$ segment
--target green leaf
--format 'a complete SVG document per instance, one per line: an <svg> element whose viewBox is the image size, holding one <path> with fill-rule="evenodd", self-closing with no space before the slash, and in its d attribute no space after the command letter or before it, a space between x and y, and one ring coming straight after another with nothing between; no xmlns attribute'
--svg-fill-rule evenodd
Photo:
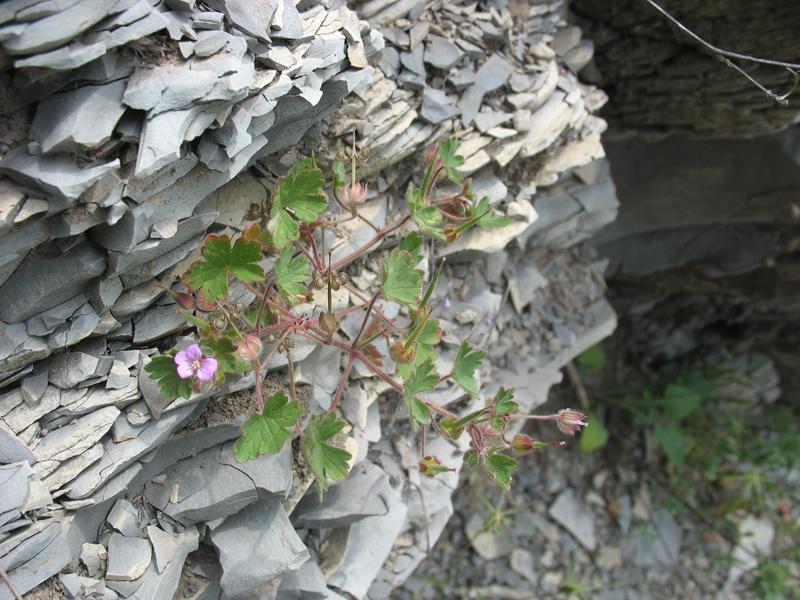
<svg viewBox="0 0 800 600"><path fill-rule="evenodd" d="M421 401L413 396L417 393L433 390L439 379L439 377L431 359L426 359L421 364L404 365L405 369L400 370L400 374L403 379L405 390L405 399L409 407L412 419L413 426L428 424L430 417L430 413L428 407Z"/></svg>
<svg viewBox="0 0 800 600"><path fill-rule="evenodd" d="M597 417L590 415L588 419L588 426L580 432L580 446L581 450L588 452L594 451L606 445L609 435L608 431Z"/></svg>
<svg viewBox="0 0 800 600"><path fill-rule="evenodd" d="M260 323L256 323L258 316L259 308L258 303L254 303L248 307L244 314L244 318L248 325L253 328L257 328L269 326L273 323L272 315L269 309L265 307L262 314Z"/></svg>
<svg viewBox="0 0 800 600"><path fill-rule="evenodd" d="M435 346L440 343L442 332L439 325L439 321L434 319L428 319L416 339L416 346L417 348L413 364L418 365L428 359L435 363L437 356Z"/></svg>
<svg viewBox="0 0 800 600"><path fill-rule="evenodd" d="M456 169L464 164L465 160L463 156L457 154L459 142L454 136L440 143L439 148L440 148L439 155L445 167L447 178L456 183L461 183L461 177Z"/></svg>
<svg viewBox="0 0 800 600"><path fill-rule="evenodd" d="M684 459L685 441L680 429L675 425L671 424L666 426L658 425L655 427L653 432L655 437L659 442L667 457L670 463L676 467L682 466Z"/></svg>
<svg viewBox="0 0 800 600"><path fill-rule="evenodd" d="M399 244L399 249L407 251L411 255L415 265L419 263L423 258L421 250L423 240L422 239L417 232L412 232L404 237Z"/></svg>
<svg viewBox="0 0 800 600"><path fill-rule="evenodd" d="M408 251L395 249L384 260L382 268L382 291L385 298L411 307L419 300L423 278L423 272L415 267L414 259Z"/></svg>
<svg viewBox="0 0 800 600"><path fill-rule="evenodd" d="M442 220L442 216L439 210L435 206L425 205L421 190L413 185L409 185L406 194L410 213L419 230L430 234L440 239L445 239L441 226Z"/></svg>
<svg viewBox="0 0 800 600"><path fill-rule="evenodd" d="M293 251L291 247L286 247L279 256L274 265L273 270L277 287L283 297L290 303L294 303L298 301L298 296L304 296L307 290L306 283L311 278L310 265L303 255L299 254L292 259Z"/></svg>
<svg viewBox="0 0 800 600"><path fill-rule="evenodd" d="M173 399L177 397L183 397L187 399L191 396L193 387L192 378L182 379L177 375L177 367L174 361L174 355L162 355L153 357L149 364L145 366L145 370L152 380L156 381L160 392L164 399Z"/></svg>
<svg viewBox="0 0 800 600"><path fill-rule="evenodd" d="M265 453L274 454L279 453L285 442L292 438L292 431L303 412L299 404L295 401L289 402L287 397L283 392L279 391L266 400L262 413L253 415L242 425L242 434L234 445L234 457L240 463L252 460Z"/></svg>
<svg viewBox="0 0 800 600"><path fill-rule="evenodd" d="M483 197L473 208L471 216L479 217L477 224L482 227L488 229L502 227L513 223L513 219L509 217L495 213L491 210L488 197Z"/></svg>
<svg viewBox="0 0 800 600"><path fill-rule="evenodd" d="M322 172L313 159L305 158L298 161L286 176L278 182L272 200L272 204L267 229L272 236L275 246L282 250L289 242L299 239L299 222L313 222L327 206L327 199L323 191L324 180Z"/></svg>
<svg viewBox="0 0 800 600"><path fill-rule="evenodd" d="M468 342L464 341L459 348L455 361L453 369L453 379L466 391L473 396L478 396L478 391L477 382L475 376L475 372L480 366L481 362L486 355L485 351L474 351Z"/></svg>
<svg viewBox="0 0 800 600"><path fill-rule="evenodd" d="M204 354L212 356L217 360L220 370L224 373L240 373L249 370L250 365L236 357L236 345L232 338L228 336L220 336L218 337L208 337L201 340L201 344Z"/></svg>
<svg viewBox="0 0 800 600"><path fill-rule="evenodd" d="M316 485L321 498L328 486L328 479L335 480L342 480L346 478L348 473L348 462L351 457L350 453L327 442L337 434L344 427L345 423L337 419L334 413L328 413L321 417L313 416L302 438L301 448L310 468L316 479Z"/></svg>
<svg viewBox="0 0 800 600"><path fill-rule="evenodd" d="M601 370L605 363L605 355L602 346L595 344L586 350L578 356L577 361L580 366L588 370Z"/></svg>
<svg viewBox="0 0 800 600"><path fill-rule="evenodd" d="M500 387L492 402L492 409L490 417L490 423L495 430L503 431L505 426L505 421L504 416L517 411L519 407L517 403L513 401L513 391L504 387Z"/></svg>
<svg viewBox="0 0 800 600"><path fill-rule="evenodd" d="M664 406L666 414L674 420L680 420L688 416L696 410L701 405L701 398L700 394L687 387L673 383L667 386L664 396Z"/></svg>
<svg viewBox="0 0 800 600"><path fill-rule="evenodd" d="M492 450L489 453L484 464L485 468L492 476L495 481L503 488L509 489L511 480L511 474L518 465L517 461L511 457Z"/></svg>
<svg viewBox="0 0 800 600"><path fill-rule="evenodd" d="M189 285L196 290L201 290L208 300L216 300L226 297L228 290L228 277L233 276L245 282L255 281L263 279L265 275L261 267L257 264L261 258L261 246L255 242L250 242L240 238L231 246L229 236L209 236L201 252L202 259L194 263L186 276Z"/></svg>

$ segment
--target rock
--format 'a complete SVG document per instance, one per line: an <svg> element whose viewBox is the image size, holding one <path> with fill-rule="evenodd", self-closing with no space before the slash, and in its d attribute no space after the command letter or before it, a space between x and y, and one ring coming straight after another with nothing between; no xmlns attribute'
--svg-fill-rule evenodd
<svg viewBox="0 0 800 600"><path fill-rule="evenodd" d="M97 544L85 542L81 545L80 556L80 560L85 566L90 577L95 577L103 572L104 564L108 556L106 549L102 544Z"/></svg>
<svg viewBox="0 0 800 600"><path fill-rule="evenodd" d="M22 379L21 384L20 391L25 402L30 406L34 405L41 399L48 384L48 375L47 370L41 369L33 374Z"/></svg>
<svg viewBox="0 0 800 600"><path fill-rule="evenodd" d="M280 71L284 71L289 69L296 64L297 61L290 49L284 46L271 46L268 51L264 54L259 55L259 60L267 66Z"/></svg>
<svg viewBox="0 0 800 600"><path fill-rule="evenodd" d="M120 167L120 161L116 160L84 169L79 168L72 159L65 155L47 156L31 156L24 147L19 147L8 153L0 163L0 173L5 173L22 184L41 189L65 200L72 200L78 198L81 194L106 173Z"/></svg>
<svg viewBox="0 0 800 600"><path fill-rule="evenodd" d="M143 575L150 563L152 555L152 549L150 543L147 539L127 537L115 532L111 534L108 543L108 565L105 578L111 581L134 581Z"/></svg>
<svg viewBox="0 0 800 600"><path fill-rule="evenodd" d="M37 471L43 476L49 474L57 467L58 463L81 454L101 439L110 428L120 412L117 408L109 406L96 411L77 419L70 424L52 431L43 437L33 450L37 460ZM51 468L38 463L55 463Z"/></svg>
<svg viewBox="0 0 800 600"><path fill-rule="evenodd" d="M594 551L596 544L594 517L589 508L578 498L573 490L568 488L561 493L548 511L550 516L575 537L577 541L589 551Z"/></svg>
<svg viewBox="0 0 800 600"><path fill-rule="evenodd" d="M771 556L773 543L775 536L775 526L771 521L748 514L738 525L739 541L732 554L733 563L728 574L727 583L728 587L738 581L744 573L753 569L758 565L758 556Z"/></svg>
<svg viewBox="0 0 800 600"><path fill-rule="evenodd" d="M479 110L485 95L503 85L513 71L513 67L497 54L493 54L480 68L476 74L475 83L467 89L457 105L462 114L462 121L466 127L472 122Z"/></svg>
<svg viewBox="0 0 800 600"><path fill-rule="evenodd" d="M481 531L485 521L481 515L473 513L467 522L465 529L466 535L475 551L485 560L494 560L509 553L511 549L505 541L495 531Z"/></svg>
<svg viewBox="0 0 800 600"><path fill-rule="evenodd" d="M49 381L58 387L64 389L72 388L85 381L98 375L98 371L100 367L100 360L95 356L79 352L65 352L52 358L49 363L48 375Z"/></svg>
<svg viewBox="0 0 800 600"><path fill-rule="evenodd" d="M175 541L177 549L171 560L165 567L163 572L157 569L155 560L141 578L142 583L133 595L129 597L133 600L171 600L177 596L177 590L186 558L189 554L198 548L199 542L199 535L196 527L189 527L181 533L171 536Z"/></svg>
<svg viewBox="0 0 800 600"><path fill-rule="evenodd" d="M2 483L3 495L0 499L0 521L5 522L20 515L28 499L30 487L30 478L35 474L27 462L19 462L0 466L0 482Z"/></svg>
<svg viewBox="0 0 800 600"><path fill-rule="evenodd" d="M596 562L599 567L605 570L611 570L622 566L622 557L620 549L612 546L601 546L597 554Z"/></svg>
<svg viewBox="0 0 800 600"><path fill-rule="evenodd" d="M47 579L58 573L70 560L70 553L66 541L66 533L58 519L43 519L0 543L0 554L11 581L19 593L25 594ZM0 589L0 600L14 600L7 586L3 585Z"/></svg>
<svg viewBox="0 0 800 600"><path fill-rule="evenodd" d="M42 480L49 491L53 492L61 489L81 473L87 468L99 460L103 454L103 446L100 442L94 445L80 454L63 462Z"/></svg>
<svg viewBox="0 0 800 600"><path fill-rule="evenodd" d="M510 562L512 570L529 581L535 587L537 583L536 568L536 562L532 554L526 550L518 548L511 551Z"/></svg>
<svg viewBox="0 0 800 600"><path fill-rule="evenodd" d="M27 461L30 465L34 464L36 459L30 450L15 434L0 427L0 465L15 463L22 461Z"/></svg>
<svg viewBox="0 0 800 600"><path fill-rule="evenodd" d="M30 406L23 402L21 394L18 390L14 390L7 395L0 398L6 398L15 397L19 399L18 403L4 415L0 417L7 427L13 432L18 434L40 419L40 418L54 410L59 406L60 396L58 389L51 386L48 386L40 402L34 406Z"/></svg>
<svg viewBox="0 0 800 600"><path fill-rule="evenodd" d="M400 489L392 489L388 499L389 510L386 514L368 517L351 526L341 563L334 573L328 578L328 585L359 598L363 598L380 570L381 566L391 551L393 545L405 522L408 508L402 497Z"/></svg>
<svg viewBox="0 0 800 600"><path fill-rule="evenodd" d="M628 545L626 552L627 556L637 565L641 567L653 567L672 568L678 562L682 540L682 530L668 511L661 509L654 513L650 522L639 527L638 531Z"/></svg>
<svg viewBox="0 0 800 600"><path fill-rule="evenodd" d="M76 500L86 498L106 482L129 466L136 460L161 444L168 435L187 421L197 409L202 409L203 403L183 407L170 412L160 420L149 423L136 438L119 443L115 443L107 438L104 442L104 452L103 457L80 475L71 483L68 495L70 499Z"/></svg>
<svg viewBox="0 0 800 600"><path fill-rule="evenodd" d="M291 465L291 449L287 443L277 455L267 455L246 463L238 464L233 455L233 441L202 451L195 456L183 460L166 470L164 481L148 483L145 490L145 496L149 503L181 523L188 524L211 521L226 517L257 501L265 493L286 496L292 484Z"/></svg>
<svg viewBox="0 0 800 600"><path fill-rule="evenodd" d="M107 523L115 530L127 537L131 538L140 536L138 521L139 521L139 513L137 508L129 501L121 498L116 501L106 519Z"/></svg>
<svg viewBox="0 0 800 600"><path fill-rule="evenodd" d="M177 538L154 526L147 526L147 532L148 536L154 549L156 564L159 574L163 572L169 564L176 556L179 550L179 543Z"/></svg>
<svg viewBox="0 0 800 600"><path fill-rule="evenodd" d="M121 361L115 360L112 365L111 369L108 374L108 377L106 381L106 389L119 390L127 388L131 383L132 379L128 367Z"/></svg>
<svg viewBox="0 0 800 600"><path fill-rule="evenodd" d="M76 90L52 95L40 102L31 129L30 137L39 142L44 153L80 151L97 147L109 140L117 123L126 109L121 102L126 83L123 79L104 85L87 85Z"/></svg>
<svg viewBox="0 0 800 600"><path fill-rule="evenodd" d="M292 527L278 497L267 495L266 497L224 520L221 524L210 530L211 541L218 551L223 572L221 584L226 595L235 596L274 580L290 571L296 570L309 559L309 554ZM251 560L255 556L261 557L258 561Z"/></svg>
<svg viewBox="0 0 800 600"><path fill-rule="evenodd" d="M346 527L368 516L385 515L389 511L388 500L392 492L388 476L375 464L365 460L354 467L347 480L335 483L329 487L321 501L315 491L309 491L293 513L293 520L297 526L313 528Z"/></svg>
<svg viewBox="0 0 800 600"><path fill-rule="evenodd" d="M460 113L448 98L444 92L426 87L423 92L423 101L420 114L425 120L433 124L437 124L443 121L454 117Z"/></svg>
<svg viewBox="0 0 800 600"><path fill-rule="evenodd" d="M448 70L456 64L460 60L463 55L462 51L456 44L449 40L435 35L429 35L425 41L424 61L434 67L443 70Z"/></svg>
<svg viewBox="0 0 800 600"><path fill-rule="evenodd" d="M323 600L331 598L330 591L327 587L324 576L319 566L313 559L308 559L298 570L290 572L282 577L277 593L276 600L291 600L298 598L313 600Z"/></svg>
<svg viewBox="0 0 800 600"><path fill-rule="evenodd" d="M105 255L84 241L62 254L57 254L51 257L29 255L6 282L0 288L0 319L8 323L17 323L56 306L80 293L88 282L102 274L106 267Z"/></svg>
<svg viewBox="0 0 800 600"><path fill-rule="evenodd" d="M162 338L167 335L185 329L189 326L184 316L177 310L175 305L153 307L148 310L138 319L134 323L134 343L139 344L146 344Z"/></svg>

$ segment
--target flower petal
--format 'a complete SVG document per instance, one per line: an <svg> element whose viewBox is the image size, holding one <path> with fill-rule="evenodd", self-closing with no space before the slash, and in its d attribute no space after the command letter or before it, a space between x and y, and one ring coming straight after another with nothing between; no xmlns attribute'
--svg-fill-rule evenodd
<svg viewBox="0 0 800 600"><path fill-rule="evenodd" d="M189 364L193 361L192 360L185 351L179 351L174 357L174 361L177 366L184 363Z"/></svg>
<svg viewBox="0 0 800 600"><path fill-rule="evenodd" d="M218 363L216 359L208 357L201 360L199 369L197 371L197 377L202 381L209 381L213 379L218 367Z"/></svg>
<svg viewBox="0 0 800 600"><path fill-rule="evenodd" d="M189 357L191 361L200 360L203 356L202 351L199 345L195 343L189 346L186 351L187 356Z"/></svg>
<svg viewBox="0 0 800 600"><path fill-rule="evenodd" d="M194 374L194 370L190 362L183 362L177 365L177 370L178 376L182 379L186 379L191 378Z"/></svg>

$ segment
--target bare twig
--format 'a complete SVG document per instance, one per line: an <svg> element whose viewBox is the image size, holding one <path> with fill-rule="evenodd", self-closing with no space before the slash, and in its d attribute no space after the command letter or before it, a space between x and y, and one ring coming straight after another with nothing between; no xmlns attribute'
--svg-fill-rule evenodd
<svg viewBox="0 0 800 600"><path fill-rule="evenodd" d="M570 362L566 365L565 369L571 384L582 407L588 410L589 406L589 398L585 387L578 371L573 362Z"/></svg>
<svg viewBox="0 0 800 600"><path fill-rule="evenodd" d="M800 80L800 64L761 58L725 50L711 44L689 29L653 0L644 0L684 33L715 55L720 61L741 74L768 96L783 106L788 106L788 98L795 90ZM764 86L730 59L734 59L754 63L780 67L786 69L793 77L793 84L790 90L782 95L778 95Z"/></svg>
<svg viewBox="0 0 800 600"><path fill-rule="evenodd" d="M16 600L23 600L22 596L19 593L4 568L0 565L0 576L7 586Z"/></svg>

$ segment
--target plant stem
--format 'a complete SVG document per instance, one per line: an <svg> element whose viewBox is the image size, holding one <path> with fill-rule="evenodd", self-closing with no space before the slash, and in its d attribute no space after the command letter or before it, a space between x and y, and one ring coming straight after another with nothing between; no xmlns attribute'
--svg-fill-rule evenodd
<svg viewBox="0 0 800 600"><path fill-rule="evenodd" d="M291 401L296 401L296 392L294 370L294 366L293 361L291 357L291 351L287 348L287 367L289 382L289 393Z"/></svg>
<svg viewBox="0 0 800 600"><path fill-rule="evenodd" d="M357 334L353 340L351 346L352 350L357 347L358 341L364 330L366 326L371 313L373 309L374 305L380 294L381 293L375 293L372 297L368 306L360 328Z"/></svg>
<svg viewBox="0 0 800 600"><path fill-rule="evenodd" d="M508 415L511 418L521 419L528 420L558 420L559 417L558 414L546 415L520 414L518 413L512 413Z"/></svg>
<svg viewBox="0 0 800 600"><path fill-rule="evenodd" d="M339 400L342 394L354 363L354 358L352 354L349 357L346 367L341 377L331 404L329 411L333 411L337 408Z"/></svg>
<svg viewBox="0 0 800 600"><path fill-rule="evenodd" d="M23 600L22 596L19 593L10 578L5 569L0 565L0 576L16 600Z"/></svg>
<svg viewBox="0 0 800 600"><path fill-rule="evenodd" d="M342 258L332 265L333 270L337 270L351 263L391 233L401 227L411 218L411 214L407 214L401 218L387 228L380 229L373 238L349 255Z"/></svg>
<svg viewBox="0 0 800 600"><path fill-rule="evenodd" d="M443 257L433 276L419 305L421 307L427 306L434 289L443 270L444 266L446 262L446 257Z"/></svg>
<svg viewBox="0 0 800 600"><path fill-rule="evenodd" d="M365 295L361 293L349 283L345 286L351 294L356 296L361 301L365 304L359 307L354 308L359 309L366 307L369 301ZM393 320L389 318L378 308L373 309L377 316L393 329L396 330L402 329Z"/></svg>

